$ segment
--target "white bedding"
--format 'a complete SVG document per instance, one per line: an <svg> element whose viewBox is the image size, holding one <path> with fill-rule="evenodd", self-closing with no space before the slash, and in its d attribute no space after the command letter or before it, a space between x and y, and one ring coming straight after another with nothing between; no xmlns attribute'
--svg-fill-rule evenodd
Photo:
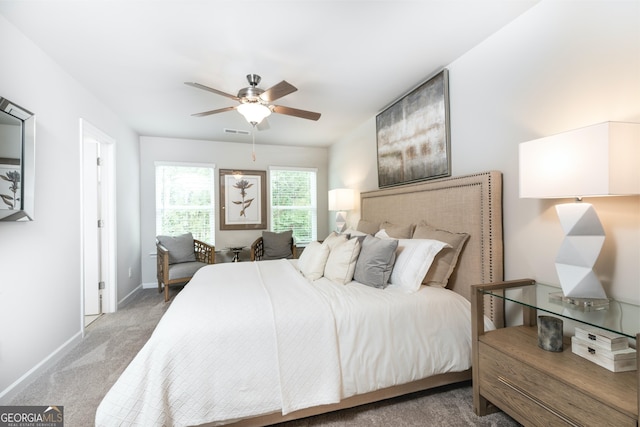
<svg viewBox="0 0 640 427"><path fill-rule="evenodd" d="M352 282L346 285L339 285L322 278L313 284L329 301L333 310L339 335L339 345L343 379L343 398L428 377L437 374L463 371L471 367L471 332L470 303L460 295L444 288L424 286L416 293L406 293L392 285L383 290ZM490 322L486 319L486 330L494 329Z"/></svg>
<svg viewBox="0 0 640 427"><path fill-rule="evenodd" d="M281 411L286 413L306 407L338 402L341 398L419 379L439 373L467 370L471 365L471 326L469 302L453 292L442 288L425 287L410 295L390 286L383 290L370 287L354 282L341 286L323 278L311 283L298 273L293 262L280 260L233 264L218 264L202 268L177 296L149 340L105 397L96 413L96 426L131 425L169 425L182 426L221 422Z"/></svg>

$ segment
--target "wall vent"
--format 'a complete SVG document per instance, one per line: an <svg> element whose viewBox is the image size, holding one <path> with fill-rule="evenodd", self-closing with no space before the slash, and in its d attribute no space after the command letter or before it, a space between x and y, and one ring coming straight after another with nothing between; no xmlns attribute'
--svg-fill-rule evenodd
<svg viewBox="0 0 640 427"><path fill-rule="evenodd" d="M246 130L240 130L234 129L224 128L224 132L227 133L231 134L250 135L250 132Z"/></svg>

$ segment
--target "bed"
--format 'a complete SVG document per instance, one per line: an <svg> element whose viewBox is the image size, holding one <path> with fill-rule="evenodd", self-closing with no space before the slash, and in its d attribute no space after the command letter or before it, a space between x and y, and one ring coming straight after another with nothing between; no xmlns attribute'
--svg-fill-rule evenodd
<svg viewBox="0 0 640 427"><path fill-rule="evenodd" d="M412 234L420 224L468 236L446 287L422 285L410 291L399 284L400 267L390 272L393 284L381 289L346 279L343 283L331 276L341 269L326 269L323 277L305 277L310 255L297 261L283 260L220 264L202 268L174 300L151 337L98 406L95 425L267 425L354 406L471 379L471 350L470 285L503 280L501 173L493 171L362 193L360 231L376 225L378 238L396 228L410 227ZM355 237L333 236L341 244L327 251L327 267L346 246L364 248L365 243ZM487 327L501 317L501 306L486 299ZM406 249L429 239L399 239ZM408 255L397 255L395 266L401 265ZM351 255L351 263L344 261L345 270L356 264Z"/></svg>

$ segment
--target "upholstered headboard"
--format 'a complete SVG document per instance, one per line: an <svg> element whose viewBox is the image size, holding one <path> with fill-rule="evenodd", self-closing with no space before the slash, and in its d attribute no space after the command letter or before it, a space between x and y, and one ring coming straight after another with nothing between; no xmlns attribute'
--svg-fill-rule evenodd
<svg viewBox="0 0 640 427"><path fill-rule="evenodd" d="M361 193L361 219L379 223L386 221L396 224L416 224L423 220L432 226L453 232L467 232L470 236L460 256L455 274L450 278L448 287L470 300L470 285L503 280L502 194L502 174L497 170L469 175L447 178ZM492 319L501 318L502 311L501 307L493 307L492 301L488 301L484 313L491 313Z"/></svg>

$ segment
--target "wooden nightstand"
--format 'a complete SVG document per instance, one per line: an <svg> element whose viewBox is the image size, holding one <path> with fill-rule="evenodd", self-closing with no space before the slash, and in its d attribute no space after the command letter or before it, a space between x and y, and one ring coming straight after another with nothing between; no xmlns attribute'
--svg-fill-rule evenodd
<svg viewBox="0 0 640 427"><path fill-rule="evenodd" d="M574 322L608 330L640 341L640 307L614 301L608 310L587 312L549 300L549 294L560 290L529 279L472 286L473 400L476 414L482 416L498 407L523 425L594 425L638 426L640 359L636 354L637 371L614 373L572 353L570 337L565 336L563 352L549 352L538 347L536 321L538 312L562 318L566 327ZM483 313L483 300L491 296L496 304L507 303L523 310L523 324L484 332Z"/></svg>

